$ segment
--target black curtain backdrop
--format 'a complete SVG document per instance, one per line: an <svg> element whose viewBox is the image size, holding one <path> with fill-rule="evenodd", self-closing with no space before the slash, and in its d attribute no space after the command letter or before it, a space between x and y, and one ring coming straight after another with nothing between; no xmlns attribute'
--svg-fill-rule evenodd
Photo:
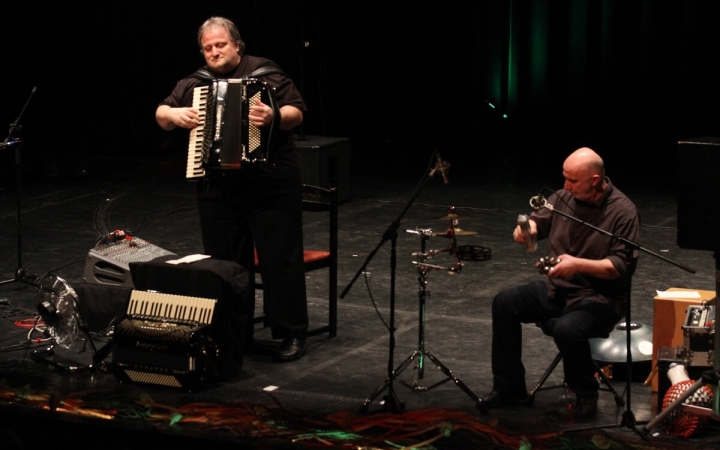
<svg viewBox="0 0 720 450"><path fill-rule="evenodd" d="M193 5L165 2L88 2L84 5L31 2L15 3L0 29L0 44L4 58L0 110L0 130L3 139L34 87L38 90L22 119L23 161L28 177L76 175L93 154L115 152L186 152L182 134L162 132L154 121L154 109L180 79L203 63L196 41L196 29L210 15L224 15L237 22L250 54L273 58L299 83L310 109L303 131L307 134L350 138L353 143L353 177L385 168L421 176L433 149L441 151L456 173L513 177L544 176L547 184L560 186L560 163L571 150L585 144L593 147L605 158L610 174L636 184L658 179L671 184L676 176L678 139L720 135L719 112L720 1L708 0L504 0L432 4L381 2L218 0ZM2 149L2 187L12 187L13 152Z"/></svg>

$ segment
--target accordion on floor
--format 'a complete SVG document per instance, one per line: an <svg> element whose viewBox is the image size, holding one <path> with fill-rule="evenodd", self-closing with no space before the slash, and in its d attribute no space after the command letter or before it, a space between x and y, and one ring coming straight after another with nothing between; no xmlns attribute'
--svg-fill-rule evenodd
<svg viewBox="0 0 720 450"><path fill-rule="evenodd" d="M200 110L200 124L191 131L189 140L186 178L191 179L201 178L210 170L236 170L251 166L263 166L270 163L270 138L274 126L259 128L253 125L248 119L249 109L257 99L274 108L276 119L280 117L272 90L264 81L252 78L216 79L209 84L194 88L193 97L193 108Z"/></svg>
<svg viewBox="0 0 720 450"><path fill-rule="evenodd" d="M123 381L160 385L191 390L214 377L217 363L218 347L208 332L217 300L132 290L126 317L115 326L113 338L113 364L116 377Z"/></svg>

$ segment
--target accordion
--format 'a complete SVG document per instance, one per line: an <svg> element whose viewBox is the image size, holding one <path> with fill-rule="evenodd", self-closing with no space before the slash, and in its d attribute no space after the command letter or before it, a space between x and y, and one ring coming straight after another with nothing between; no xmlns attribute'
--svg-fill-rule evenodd
<svg viewBox="0 0 720 450"><path fill-rule="evenodd" d="M270 134L273 127L259 128L250 123L248 116L250 107L257 99L270 106L277 112L275 116L279 117L271 87L263 81L253 78L242 78L238 79L215 79L210 84L194 88L193 97L193 107L200 112L200 123L191 131L189 140L186 178L191 179L203 178L209 170L238 170L250 166L264 166L270 163Z"/></svg>
<svg viewBox="0 0 720 450"><path fill-rule="evenodd" d="M115 375L122 381L160 385L190 390L215 377L219 348L210 335L209 331L216 303L215 299L183 296L133 290L131 294L126 317L115 326L113 337L113 362Z"/></svg>

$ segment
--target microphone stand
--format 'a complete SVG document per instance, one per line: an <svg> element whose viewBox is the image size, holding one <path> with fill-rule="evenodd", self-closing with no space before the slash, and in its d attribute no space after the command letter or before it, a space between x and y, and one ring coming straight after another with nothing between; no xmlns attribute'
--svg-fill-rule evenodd
<svg viewBox="0 0 720 450"><path fill-rule="evenodd" d="M532 197L529 204L535 209L545 208L551 211L590 228L617 240L625 245L626 261L633 261L633 254L634 250L642 251L676 266L690 273L695 273L695 270L683 266L663 256L651 251L624 237L616 235L579 219L564 212L556 210L552 205L548 203L544 197ZM637 423L631 407L632 356L631 349L631 293L630 283L628 283L625 314L626 342L626 388L627 394L626 409L622 417L620 425L633 430L642 438L646 438L645 434L636 428Z"/></svg>
<svg viewBox="0 0 720 450"><path fill-rule="evenodd" d="M0 150L14 147L15 151L16 204L16 223L17 245L17 268L14 278L2 281L0 281L0 285L8 284L12 282L23 281L27 273L26 269L22 265L22 245L21 222L21 198L22 176L21 147L21 139L13 137L17 130L18 134L21 131L20 120L37 89L33 87L32 91L19 115L11 125L8 136L0 145Z"/></svg>
<svg viewBox="0 0 720 450"><path fill-rule="evenodd" d="M385 381L365 402L363 406L363 411L367 411L369 403L387 387L388 392L384 399L383 408L394 412L403 412L404 404L396 394L393 381L395 377L394 369L395 327L395 298L398 230L400 222L428 182L436 173L445 171L446 167L438 157L438 162L421 181L417 186L400 214L389 226L383 234L382 239L370 253L351 281L340 294L340 299L344 298L361 274L365 272L368 265L382 246L387 242L391 241L391 253L390 264L391 270L390 293L389 345L389 354L387 368L387 377Z"/></svg>

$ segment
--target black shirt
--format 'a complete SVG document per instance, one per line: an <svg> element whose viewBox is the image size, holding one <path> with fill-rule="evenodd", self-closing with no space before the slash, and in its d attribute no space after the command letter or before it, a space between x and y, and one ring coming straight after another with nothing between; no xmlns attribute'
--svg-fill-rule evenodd
<svg viewBox="0 0 720 450"><path fill-rule="evenodd" d="M556 192L547 199L556 212L543 208L532 213L531 218L537 223L538 239L548 238L548 256L556 257L565 254L581 258L596 260L609 259L621 275L618 279L610 280L597 278L586 275L578 275L568 280L547 277L550 296L562 296L568 306L577 300L590 299L613 306L622 314L627 284L632 267L626 256L626 247L621 241L576 221L557 213L562 212L619 237L625 238L633 242L638 242L640 235L640 219L635 205L606 178L607 188L602 197L594 203L589 203L576 199L571 192L563 189ZM636 249L632 258L638 257Z"/></svg>

